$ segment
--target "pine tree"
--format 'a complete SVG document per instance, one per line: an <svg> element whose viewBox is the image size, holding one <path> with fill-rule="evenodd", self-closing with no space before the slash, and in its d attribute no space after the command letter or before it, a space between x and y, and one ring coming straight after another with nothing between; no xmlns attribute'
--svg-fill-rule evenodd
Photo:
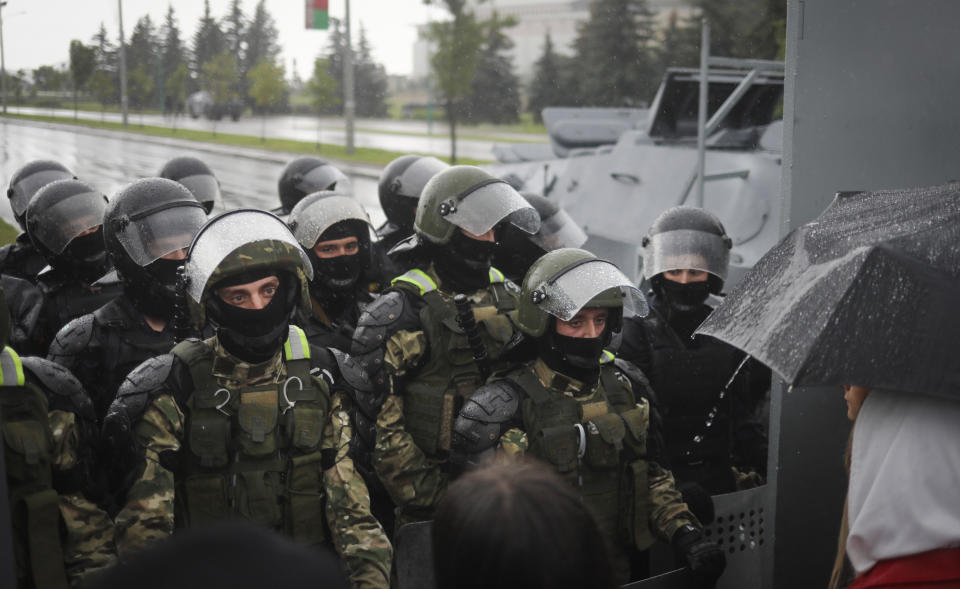
<svg viewBox="0 0 960 589"><path fill-rule="evenodd" d="M359 38L355 61L355 90L356 112L357 116L368 117L385 117L387 113L387 106L385 101L388 83L385 68L373 60L371 49L362 23L359 32Z"/></svg>
<svg viewBox="0 0 960 589"><path fill-rule="evenodd" d="M576 73L577 91L581 102L588 106L627 106L640 104L652 97L656 90L657 74L652 51L649 46L653 36L653 25L652 14L647 5L647 0L595 0L591 5L589 19L580 25L575 43L577 69Z"/></svg>
<svg viewBox="0 0 960 589"><path fill-rule="evenodd" d="M558 54L554 51L551 37L548 33L545 37L543 53L534 66L534 74L529 88L528 111L532 114L535 121L542 122L542 109L551 106L576 106L577 102L571 78L571 72L575 69L569 58Z"/></svg>
<svg viewBox="0 0 960 589"><path fill-rule="evenodd" d="M247 71L264 59L272 63L276 61L280 51L276 26L273 18L267 10L264 0L260 0L257 5L252 19L245 33L245 44L246 50L243 57Z"/></svg>
<svg viewBox="0 0 960 589"><path fill-rule="evenodd" d="M164 111L177 110L179 100L176 93L181 92L180 87L184 82L179 79L174 80L175 74L186 61L183 44L180 38L180 33L173 7L169 5L165 21L161 31L162 44L163 48L162 55L162 75L164 98Z"/></svg>
<svg viewBox="0 0 960 589"><path fill-rule="evenodd" d="M474 123L487 122L498 124L516 122L519 118L520 103L519 78L514 74L512 59L508 52L513 48L514 42L502 32L504 28L516 25L513 19L501 19L495 10L489 21L483 23L485 40L471 85L471 92L464 104L464 113L466 118Z"/></svg>
<svg viewBox="0 0 960 589"><path fill-rule="evenodd" d="M128 82L131 86L130 93L138 96L138 106L141 110L151 102L158 107L163 98L156 93L162 90L161 52L154 26L148 14L139 19L134 27L126 53L127 66L128 72L138 71L138 75L134 77L128 77ZM150 81L148 86L143 86L144 82L148 77ZM134 89L133 84L139 85Z"/></svg>
<svg viewBox="0 0 960 589"><path fill-rule="evenodd" d="M201 78L203 66L216 56L224 52L226 48L226 44L223 33L215 19L211 16L209 4L209 0L204 0L205 11L193 39L193 51L192 68L195 75Z"/></svg>
<svg viewBox="0 0 960 589"><path fill-rule="evenodd" d="M343 66L346 47L345 35L342 29L340 19L331 18L329 38L324 60L327 68L327 72L332 79L336 81L337 87L340 94L340 101L327 101L324 106L319 107L321 114L343 114Z"/></svg>
<svg viewBox="0 0 960 589"><path fill-rule="evenodd" d="M244 53L244 48L246 29L246 20L241 7L240 0L232 0L227 14L224 18L222 27L225 46L226 50L240 61Z"/></svg>
<svg viewBox="0 0 960 589"><path fill-rule="evenodd" d="M94 49L96 68L90 80L91 90L104 109L109 105L119 102L119 75L117 63L118 58L116 46L110 40L105 25L101 22L99 31L92 39L92 45Z"/></svg>

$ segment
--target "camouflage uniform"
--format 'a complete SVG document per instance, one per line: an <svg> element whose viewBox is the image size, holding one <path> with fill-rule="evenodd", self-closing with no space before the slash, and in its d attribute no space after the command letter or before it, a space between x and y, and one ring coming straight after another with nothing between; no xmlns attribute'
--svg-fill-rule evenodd
<svg viewBox="0 0 960 589"><path fill-rule="evenodd" d="M237 357L226 345L230 325L218 319L214 338L181 342L170 353L147 361L128 375L104 422L104 433L114 451L114 462L126 497L116 519L117 544L122 557L170 534L177 527L196 526L227 517L241 517L282 532L310 546L332 546L340 555L354 587L388 587L393 551L379 523L371 514L367 487L354 468L351 447L350 396L366 378L342 353L310 345L302 330L283 321L275 326L286 329L286 340L265 340L280 348L263 361L251 362ZM294 288L306 302L306 275L310 274L308 260L280 220L260 211L233 211L210 221L194 241L186 264L186 274L199 288L186 292L194 317L200 319L230 303L211 301L213 286L228 278L243 278L250 269L270 272L282 278L279 300L292 305L299 300L285 289Z"/></svg>

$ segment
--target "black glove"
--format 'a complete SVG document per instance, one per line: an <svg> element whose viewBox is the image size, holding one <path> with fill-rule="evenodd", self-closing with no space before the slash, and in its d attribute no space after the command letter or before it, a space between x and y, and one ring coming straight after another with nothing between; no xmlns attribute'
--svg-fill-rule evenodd
<svg viewBox="0 0 960 589"><path fill-rule="evenodd" d="M686 564L694 575L701 580L708 586L712 586L724 571L726 564L725 553L715 542L704 538L702 530L689 525L685 525L673 535L672 543L678 555Z"/></svg>
<svg viewBox="0 0 960 589"><path fill-rule="evenodd" d="M714 504L710 493L700 485L694 482L685 482L679 484L677 487L682 494L683 500L691 511L703 525L707 525L713 522L715 515Z"/></svg>

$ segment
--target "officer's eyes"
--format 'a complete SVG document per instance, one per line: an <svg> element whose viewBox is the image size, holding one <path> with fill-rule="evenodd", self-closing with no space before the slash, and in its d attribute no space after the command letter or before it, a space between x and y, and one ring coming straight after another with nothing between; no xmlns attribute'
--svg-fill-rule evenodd
<svg viewBox="0 0 960 589"><path fill-rule="evenodd" d="M270 286L268 287L267 287L263 290L264 296L271 297L272 297L276 294L277 288L276 286Z"/></svg>
<svg viewBox="0 0 960 589"><path fill-rule="evenodd" d="M333 246L325 246L320 250L324 253L332 253L336 251L336 248Z"/></svg>
<svg viewBox="0 0 960 589"><path fill-rule="evenodd" d="M246 296L242 294L236 294L234 295L230 295L229 297L229 301L235 304L239 304L245 301Z"/></svg>
<svg viewBox="0 0 960 589"><path fill-rule="evenodd" d="M344 250L349 252L353 251L357 251L359 247L357 243L351 243L344 246Z"/></svg>

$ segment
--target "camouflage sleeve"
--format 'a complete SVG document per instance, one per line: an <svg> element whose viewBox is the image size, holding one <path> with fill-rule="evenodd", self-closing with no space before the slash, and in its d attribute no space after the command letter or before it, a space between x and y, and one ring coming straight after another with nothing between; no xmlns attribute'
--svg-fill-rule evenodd
<svg viewBox="0 0 960 589"><path fill-rule="evenodd" d="M403 399L396 395L391 395L385 401L377 418L377 433L373 456L374 468L394 502L407 516L419 519L429 519L432 510L447 486L448 478L438 463L427 458L404 427ZM398 519L398 525L411 521Z"/></svg>
<svg viewBox="0 0 960 589"><path fill-rule="evenodd" d="M113 524L108 515L80 492L61 493L59 507L65 530L63 549L66 569L72 582L77 582L88 574L107 566L115 560L115 549L113 539ZM79 467L79 449L80 438L76 421L77 417L75 413L53 409L48 413L53 439L53 469L58 472L66 472Z"/></svg>
<svg viewBox="0 0 960 589"><path fill-rule="evenodd" d="M387 341L384 359L384 363L387 370L393 377L403 378L411 368L417 366L422 361L427 349L426 336L422 330L413 331L401 330L393 334Z"/></svg>
<svg viewBox="0 0 960 589"><path fill-rule="evenodd" d="M690 524L698 528L702 526L683 501L681 493L677 490L672 473L654 461L648 461L647 468L651 508L650 513L650 525L652 530L664 540L669 542L677 530L684 525Z"/></svg>
<svg viewBox="0 0 960 589"><path fill-rule="evenodd" d="M153 399L134 429L138 441L145 448L145 463L142 473L134 481L127 494L125 504L115 518L115 537L119 555L123 557L171 534L174 528L174 475L160 464L159 457L163 451L179 451L183 434L184 416L171 394L163 394Z"/></svg>
<svg viewBox="0 0 960 589"><path fill-rule="evenodd" d="M341 557L354 588L389 588L392 557L392 548L382 527L372 514L368 490L349 455L352 430L342 394L334 394L330 422L324 432L322 450L336 452L334 464L323 472L326 497L326 515L336 550Z"/></svg>
<svg viewBox="0 0 960 589"><path fill-rule="evenodd" d="M515 459L523 458L529 446L527 433L518 428L511 428L502 435L499 440L497 449L499 455Z"/></svg>

